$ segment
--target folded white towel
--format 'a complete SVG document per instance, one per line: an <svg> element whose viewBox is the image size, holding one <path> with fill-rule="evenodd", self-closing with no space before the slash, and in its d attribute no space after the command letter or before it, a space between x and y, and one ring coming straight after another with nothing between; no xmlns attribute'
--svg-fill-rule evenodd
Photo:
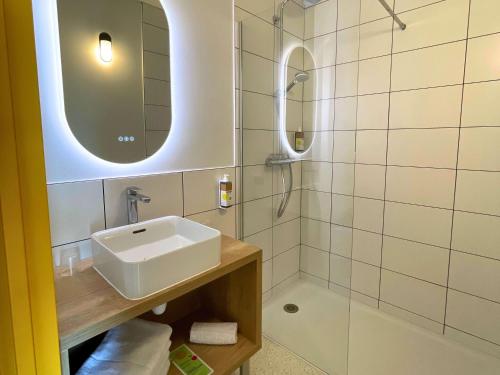
<svg viewBox="0 0 500 375"><path fill-rule="evenodd" d="M170 338L172 331L171 327L163 324L134 319L110 330L100 345L77 373L77 375L110 374L133 375L162 375L166 374L170 365L169 356L171 343Z"/></svg>
<svg viewBox="0 0 500 375"><path fill-rule="evenodd" d="M194 322L190 331L190 341L193 343L217 345L228 345L237 343L237 323L206 323Z"/></svg>

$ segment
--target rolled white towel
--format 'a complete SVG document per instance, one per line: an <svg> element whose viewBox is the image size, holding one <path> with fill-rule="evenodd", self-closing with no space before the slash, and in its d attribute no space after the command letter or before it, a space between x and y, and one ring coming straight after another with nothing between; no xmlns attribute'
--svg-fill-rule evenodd
<svg viewBox="0 0 500 375"><path fill-rule="evenodd" d="M237 343L237 323L210 323L194 322L190 331L190 341L193 343L215 345L228 345Z"/></svg>

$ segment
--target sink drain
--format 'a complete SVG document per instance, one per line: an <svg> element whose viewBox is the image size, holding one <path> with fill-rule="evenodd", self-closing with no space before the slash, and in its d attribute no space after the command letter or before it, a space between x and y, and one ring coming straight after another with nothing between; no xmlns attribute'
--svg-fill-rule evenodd
<svg viewBox="0 0 500 375"><path fill-rule="evenodd" d="M299 307L297 305L293 304L285 304L283 308L285 312L290 313L297 313L299 311Z"/></svg>

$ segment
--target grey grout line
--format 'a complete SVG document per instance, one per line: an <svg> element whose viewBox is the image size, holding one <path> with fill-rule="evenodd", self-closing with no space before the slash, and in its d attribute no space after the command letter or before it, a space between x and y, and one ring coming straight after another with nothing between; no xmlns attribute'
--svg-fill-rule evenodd
<svg viewBox="0 0 500 375"><path fill-rule="evenodd" d="M460 110L460 122L458 132L456 158L454 187L453 196L453 206L452 204L453 213L451 220L450 237L449 248L452 249L453 240L454 218L455 217L454 210L456 205L457 197L458 175L458 171L460 156L460 151L461 127L463 115L465 85L467 66L467 58L469 42L468 40L470 25L470 17L472 0L469 0L468 8L467 21L466 41L465 45L463 74ZM445 306L443 320L444 325L446 325L447 312L448 308L448 300L451 266L451 250L448 259L448 265L446 286L447 288L445 296ZM443 326L443 335L445 330Z"/></svg>
<svg viewBox="0 0 500 375"><path fill-rule="evenodd" d="M444 324L445 328L448 327L460 332L466 334L483 341L487 343L492 344L496 346L500 349L500 343L497 343L487 339L481 337L469 332L463 330L453 326L452 325Z"/></svg>

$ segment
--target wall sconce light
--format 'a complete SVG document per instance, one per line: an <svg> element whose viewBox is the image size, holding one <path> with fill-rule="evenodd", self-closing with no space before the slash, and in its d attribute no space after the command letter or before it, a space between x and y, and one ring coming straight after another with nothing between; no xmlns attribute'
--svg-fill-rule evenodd
<svg viewBox="0 0 500 375"><path fill-rule="evenodd" d="M99 49L100 57L102 61L108 63L112 61L112 40L111 36L107 33L102 31L99 35Z"/></svg>

